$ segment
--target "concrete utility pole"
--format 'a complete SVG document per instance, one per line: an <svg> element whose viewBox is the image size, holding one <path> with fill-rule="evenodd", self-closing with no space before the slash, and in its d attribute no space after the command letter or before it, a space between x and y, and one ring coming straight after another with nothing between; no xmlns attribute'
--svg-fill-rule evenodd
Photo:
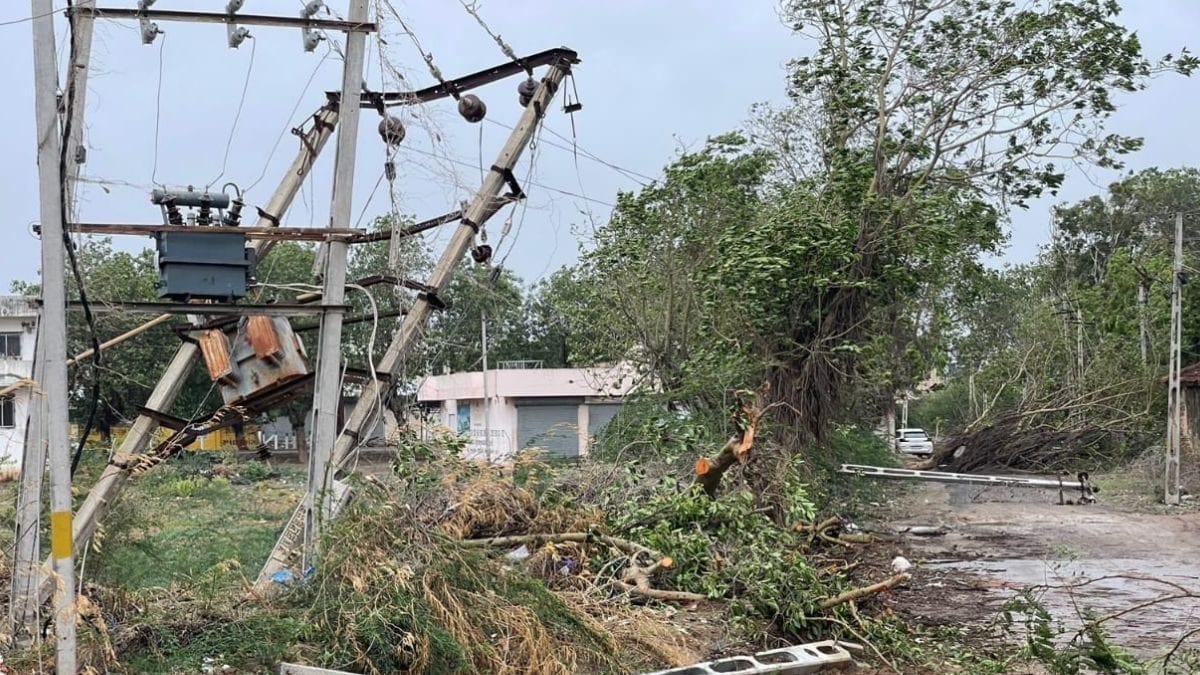
<svg viewBox="0 0 1200 675"><path fill-rule="evenodd" d="M1176 217L1175 245L1171 301L1171 335L1169 385L1169 409L1164 501L1171 506L1181 504L1180 483L1180 468L1182 437L1183 438L1180 383L1181 359L1181 317L1183 255L1183 213L1178 213Z"/></svg>
<svg viewBox="0 0 1200 675"><path fill-rule="evenodd" d="M485 307L481 311L481 348L484 408L485 457L490 465L492 458L492 446L490 432L490 417L491 403L488 384L488 344L487 321L487 311Z"/></svg>
<svg viewBox="0 0 1200 675"><path fill-rule="evenodd" d="M320 321L314 400L314 422L309 455L308 488L306 499L305 556L309 563L317 555L322 526L328 515L331 501L333 473L330 460L338 431L338 411L341 401L341 342L343 311L328 306L341 306L344 301L348 244L344 241L330 241L323 247L326 252L323 274L323 305L327 306ZM361 32L347 33L341 94L339 103L342 122L338 130L330 220L330 228L349 228L352 215L353 184L360 114L362 78L366 47L366 34ZM365 23L369 17L367 0L351 0L348 19L352 23Z"/></svg>
<svg viewBox="0 0 1200 675"><path fill-rule="evenodd" d="M61 171L62 143L58 125L56 85L57 79L53 2L49 0L31 0L34 54L35 113L37 137L42 256L41 263L41 288L43 305L39 341L43 344L42 379L39 384L45 403L44 431L46 435L50 475L51 537L51 556L60 592L56 594L54 606L57 643L56 673L76 674L76 621L74 559L72 548L72 513L66 355L66 310L63 175Z"/></svg>
<svg viewBox="0 0 1200 675"><path fill-rule="evenodd" d="M36 591L41 572L39 562L41 540L39 531L42 489L46 462L45 407L46 399L38 392L31 401L27 421L20 490L16 515L14 558L9 606L12 633L21 644L27 644L36 635L36 618L41 599ZM67 201L68 215L73 218L78 175L85 158L82 141L83 126L94 19L86 13L75 16L71 26L72 53L67 75L69 109L65 110L69 128L66 144L66 179L63 197ZM45 380L44 363L45 341L41 338L43 323L39 316L38 336L35 343L33 379L38 382ZM80 0L76 6L85 11L94 8L94 0ZM79 358L92 355L90 350Z"/></svg>
<svg viewBox="0 0 1200 675"><path fill-rule="evenodd" d="M520 156L532 137L559 85L570 70L569 61L552 65L477 192L466 209L459 225L434 269L427 284L429 291L420 295L408 312L385 354L376 366L380 380L366 383L333 447L332 466L337 468L348 459L374 417L375 401L385 396L383 387L390 387L401 369L406 355L418 341L433 310L436 296L445 289L474 239L476 231L510 200L498 197ZM306 506L302 502L286 526L256 582L256 590L269 590L274 574L286 569L294 562L296 550L302 542L297 540L298 533L302 533Z"/></svg>

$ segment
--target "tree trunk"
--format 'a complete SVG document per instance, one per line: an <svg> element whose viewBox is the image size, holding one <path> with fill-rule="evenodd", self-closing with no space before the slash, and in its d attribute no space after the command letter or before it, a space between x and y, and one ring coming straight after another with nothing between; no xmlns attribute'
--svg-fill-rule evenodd
<svg viewBox="0 0 1200 675"><path fill-rule="evenodd" d="M700 485L710 498L715 498L722 478L725 472L736 463L744 463L749 460L749 454L754 442L758 424L765 409L759 407L759 397L755 396L753 400L740 402L739 414L735 416L735 425L739 430L729 440L714 458L701 457L695 464L695 483Z"/></svg>

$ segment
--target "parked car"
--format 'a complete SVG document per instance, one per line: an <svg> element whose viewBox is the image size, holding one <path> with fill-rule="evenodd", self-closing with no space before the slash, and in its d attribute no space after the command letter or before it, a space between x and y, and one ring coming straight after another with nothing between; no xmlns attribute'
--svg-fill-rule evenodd
<svg viewBox="0 0 1200 675"><path fill-rule="evenodd" d="M906 428L896 430L896 448L900 453L925 457L932 454L934 447L932 441L923 429L917 428Z"/></svg>

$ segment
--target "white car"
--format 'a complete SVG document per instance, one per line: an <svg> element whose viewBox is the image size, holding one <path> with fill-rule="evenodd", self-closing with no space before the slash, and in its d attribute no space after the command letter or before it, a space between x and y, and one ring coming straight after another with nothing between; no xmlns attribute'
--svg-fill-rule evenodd
<svg viewBox="0 0 1200 675"><path fill-rule="evenodd" d="M933 442L922 428L906 428L896 430L896 448L900 453L919 456L928 456L932 454L934 449Z"/></svg>

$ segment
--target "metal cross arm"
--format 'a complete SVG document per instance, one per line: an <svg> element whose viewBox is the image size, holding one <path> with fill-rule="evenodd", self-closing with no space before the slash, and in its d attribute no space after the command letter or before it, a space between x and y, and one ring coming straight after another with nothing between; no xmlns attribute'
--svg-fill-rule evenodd
<svg viewBox="0 0 1200 675"><path fill-rule="evenodd" d="M524 74L526 70L525 66L532 68L549 65L559 65L568 66L580 63L577 52L565 47L561 47L543 51L520 59L520 63L511 61L429 87L409 92L383 92L363 93L361 104L371 106L378 99L382 99L387 107L424 103L452 96L455 92L462 93L515 75ZM340 96L340 92L326 92L330 100L337 100Z"/></svg>
<svg viewBox="0 0 1200 675"><path fill-rule="evenodd" d="M365 230L353 228L299 227L260 227L256 226L236 227L145 224L79 223L68 225L68 230L75 233L88 234L144 236L152 236L163 233L218 234L240 233L245 235L247 239L254 240L282 241L286 240L301 241L326 241L338 239L354 242L365 235Z"/></svg>
<svg viewBox="0 0 1200 675"><path fill-rule="evenodd" d="M169 21L215 23L227 24L232 23L273 27L298 28L307 28L348 32L359 32L370 33L378 31L374 22L356 22L352 21L282 16L218 12L200 12L165 9L107 8L97 7L93 8L75 7L67 10L68 14L81 14L100 19L162 20Z"/></svg>

